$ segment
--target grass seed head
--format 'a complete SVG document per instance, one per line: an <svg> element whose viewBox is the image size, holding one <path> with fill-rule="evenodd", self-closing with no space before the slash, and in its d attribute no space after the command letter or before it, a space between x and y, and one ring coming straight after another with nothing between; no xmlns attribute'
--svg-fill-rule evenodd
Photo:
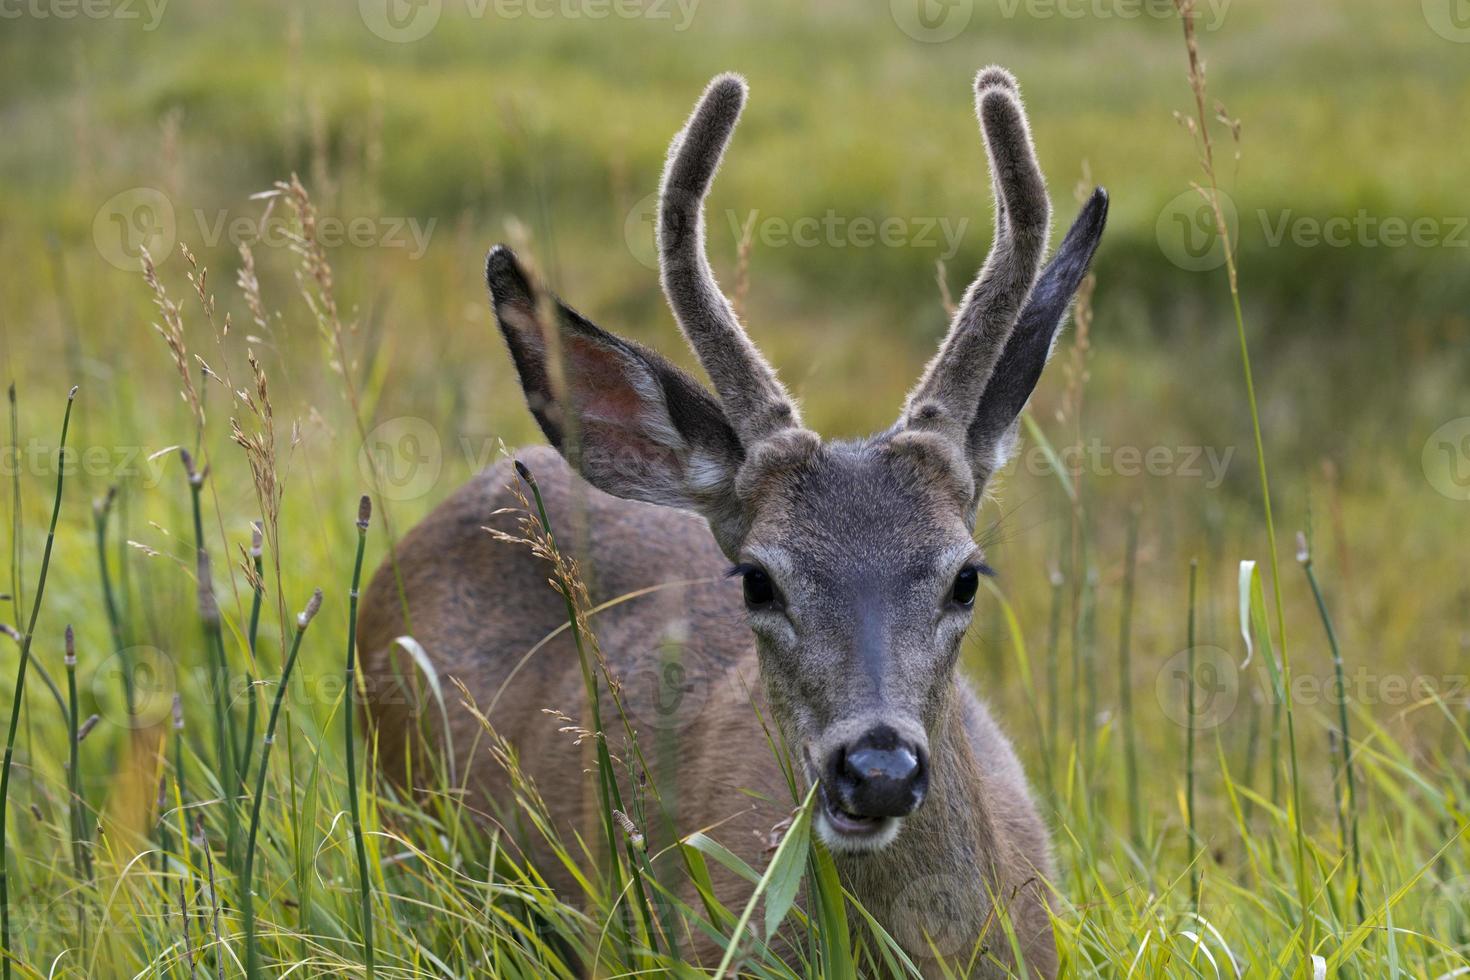
<svg viewBox="0 0 1470 980"><path fill-rule="evenodd" d="M323 593L321 588L316 588L303 611L298 616L298 630L304 630L319 611L322 603Z"/></svg>

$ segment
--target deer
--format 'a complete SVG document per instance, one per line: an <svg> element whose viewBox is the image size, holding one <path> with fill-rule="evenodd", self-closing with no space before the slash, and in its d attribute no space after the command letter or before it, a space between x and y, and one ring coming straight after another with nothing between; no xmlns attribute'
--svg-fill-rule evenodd
<svg viewBox="0 0 1470 980"><path fill-rule="evenodd" d="M714 78L671 145L660 185L655 234L662 292L712 389L653 350L603 329L548 292L507 246L495 246L485 264L491 304L530 410L548 442L483 470L407 534L366 591L357 635L382 771L403 780L426 769L415 754L449 742L468 791L488 814L511 794L505 767L471 755L483 724L500 733L562 827L591 828L598 800L585 753L564 731L567 712L586 697L561 594L549 586L546 558L507 541L518 521L518 468L531 477L557 533L578 541L608 675L626 679L621 694L628 716L660 734L654 777L677 787L667 840L703 828L758 870L767 862L772 830L793 812L792 788L772 747L774 729L802 791L813 793L813 835L830 854L841 882L926 974L1055 976L1051 839L1016 752L957 661L988 566L975 532L982 500L1018 442L1018 424L1103 235L1109 196L1096 187L1049 260L1050 203L1015 77L995 65L977 73L973 93L995 196L993 245L955 310L940 346L888 429L862 439L826 440L803 425L797 404L753 343L714 275L705 247L704 202L747 99L746 81L732 73ZM468 696L442 726L423 723L411 698L382 696L404 682L394 642L410 632L440 675L455 678ZM731 874L716 880L721 898L743 903L750 884ZM712 966L721 949L696 936L694 960ZM573 882L543 859L549 885L572 894ZM546 855L534 832L519 838L528 855ZM668 712L671 690L688 708Z"/></svg>

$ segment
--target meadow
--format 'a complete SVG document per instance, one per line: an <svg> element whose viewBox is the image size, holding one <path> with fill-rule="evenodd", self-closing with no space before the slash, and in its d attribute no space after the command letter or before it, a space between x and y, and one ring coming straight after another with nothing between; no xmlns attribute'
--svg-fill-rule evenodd
<svg viewBox="0 0 1470 980"><path fill-rule="evenodd" d="M755 977L903 970L893 949L836 896L823 849L794 839L775 864L809 876L786 921L807 938L803 963L781 965L762 946L771 899L755 913L618 890L621 874L565 840L562 853L585 870L585 895L553 898L495 830L475 822L447 775L421 800L377 780L348 669L354 563L368 576L408 528L503 450L540 441L486 302L482 273L489 245L513 242L579 310L691 367L652 268L652 197L668 141L707 79L725 69L746 74L753 97L710 202L710 253L723 282L738 290L749 329L825 436L852 436L888 426L990 242L989 186L968 89L976 67L1001 62L1020 78L1060 227L1094 183L1109 188L1112 211L1089 293L1030 404L1020 452L978 527L999 578L981 597L963 663L1017 745L1056 838L1055 928L1065 976L1454 976L1470 970L1470 842L1466 838L1470 624L1470 238L1462 136L1470 37L1444 2L1218 0L1197 10L1214 158L1240 302L1202 185L1197 108L1179 18L1170 4L1028 0L946 4L937 23L904 4L443 3L326 5L36 0L0 10L0 380L9 388L3 439L0 704L11 725L5 807L7 976L367 975L368 935L378 976L680 975L679 937L703 928L731 938L733 970ZM428 715L459 698L451 678L426 674ZM705 838L687 845L690 870L730 859ZM304 629L296 619L319 587L320 610Z"/></svg>

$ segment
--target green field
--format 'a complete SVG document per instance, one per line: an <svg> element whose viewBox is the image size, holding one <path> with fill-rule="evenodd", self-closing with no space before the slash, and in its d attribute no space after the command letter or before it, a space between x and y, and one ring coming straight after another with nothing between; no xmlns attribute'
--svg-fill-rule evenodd
<svg viewBox="0 0 1470 980"><path fill-rule="evenodd" d="M247 960L239 844L255 798L253 778L235 808L221 803L220 725L242 745L252 700L260 736L299 611L317 586L326 599L304 640L267 774L254 886L264 976L366 975L344 757L342 689L358 495L375 499L365 566L500 450L539 441L484 295L483 255L494 242L516 243L563 296L598 322L693 365L657 287L648 213L668 142L711 75L737 69L750 80L752 99L709 204L710 252L723 283L748 279L747 324L824 436L853 436L889 426L946 323L935 263L957 296L990 246L989 178L970 100L975 69L1001 62L1020 78L1061 234L1081 186L1106 185L1112 200L1084 350L1068 330L1035 396L1020 458L980 516L999 590L979 603L965 665L1014 739L1055 832L1055 930L1068 976L1312 976L1302 941L1334 977L1441 977L1470 969L1470 841L1465 840L1470 668L1470 234L1463 131L1470 90L1470 34L1444 2L1217 0L1199 11L1211 99L1240 130L1213 125L1218 176L1237 216L1239 284L1274 510L1280 581L1275 580L1227 270L1190 185L1203 179L1194 138L1174 116L1194 114L1180 23L1165 4L1124 0L958 0L925 8L959 33L938 41L908 4L425 0L383 20L384 5L31 0L0 6L0 382L13 386L2 435L0 621L28 629L60 469L66 477L15 737L5 833L15 976L239 976ZM356 746L381 976L563 976L677 972L663 937L645 935L586 855L587 893L558 902L446 793L421 803L375 782L366 738ZM1321 612L1294 553L1304 531L1343 658L1356 808L1346 805L1333 662ZM1196 653L1211 700L1193 743L1191 809L1182 681L1191 559L1198 561ZM194 512L180 447L205 466L198 515L222 620L218 652L198 611ZM256 650L251 656L250 524L266 511L251 465L275 479ZM290 197L258 197L295 173L311 195L332 280L303 256ZM1238 568L1259 561L1269 629L1244 672ZM813 939L797 974L829 972L846 937L793 918ZM20 646L0 638L0 710L10 717ZM727 937L740 910L677 909L681 929L703 916ZM1285 702L1272 691L1269 650L1288 654L1294 683ZM69 707L62 633L76 630L76 707ZM860 964L884 957L848 909ZM69 725L101 716L79 747L72 792ZM236 284L250 244L262 308ZM742 973L788 976L754 944ZM217 654L236 693L225 712L213 695ZM55 465L62 415L74 384L66 468ZM140 273L140 245L154 250L160 295ZM269 427L247 352L268 378ZM137 671L130 718L122 667ZM737 276L742 227L752 244Z"/></svg>

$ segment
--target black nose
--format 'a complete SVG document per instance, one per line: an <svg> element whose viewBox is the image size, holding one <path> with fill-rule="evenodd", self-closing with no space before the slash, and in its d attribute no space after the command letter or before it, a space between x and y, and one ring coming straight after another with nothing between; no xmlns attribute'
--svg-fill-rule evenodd
<svg viewBox="0 0 1470 980"><path fill-rule="evenodd" d="M855 742L834 752L829 771L841 807L859 817L900 817L912 813L922 802L927 789L927 767L922 749L905 743L890 726L878 726L866 733Z"/></svg>

